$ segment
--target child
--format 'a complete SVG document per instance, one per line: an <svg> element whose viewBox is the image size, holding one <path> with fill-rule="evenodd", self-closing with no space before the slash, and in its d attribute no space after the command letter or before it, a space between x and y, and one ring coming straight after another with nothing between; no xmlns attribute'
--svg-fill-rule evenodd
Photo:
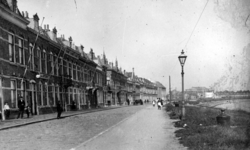
<svg viewBox="0 0 250 150"><path fill-rule="evenodd" d="M10 114L10 108L8 104L9 103L5 103L3 110L4 108L4 114L7 120L9 118Z"/></svg>
<svg viewBox="0 0 250 150"><path fill-rule="evenodd" d="M30 108L28 104L25 109L27 116L27 118L29 118L30 110Z"/></svg>
<svg viewBox="0 0 250 150"><path fill-rule="evenodd" d="M153 100L153 108L155 105L155 100Z"/></svg>

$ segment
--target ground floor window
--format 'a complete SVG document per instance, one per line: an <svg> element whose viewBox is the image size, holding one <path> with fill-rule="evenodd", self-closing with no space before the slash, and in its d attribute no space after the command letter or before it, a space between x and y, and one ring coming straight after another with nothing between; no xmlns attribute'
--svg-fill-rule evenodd
<svg viewBox="0 0 250 150"><path fill-rule="evenodd" d="M51 106L55 105L54 103L54 99L53 92L54 94L53 90L54 92L54 88L53 84L52 84L48 86L48 93L49 105Z"/></svg>
<svg viewBox="0 0 250 150"><path fill-rule="evenodd" d="M11 80L11 106L12 108L16 108L17 104L16 91L16 81L15 80Z"/></svg>

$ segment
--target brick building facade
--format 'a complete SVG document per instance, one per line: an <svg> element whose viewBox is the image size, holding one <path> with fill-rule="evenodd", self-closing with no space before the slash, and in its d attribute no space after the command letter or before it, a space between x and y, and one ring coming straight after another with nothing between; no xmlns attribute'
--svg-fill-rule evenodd
<svg viewBox="0 0 250 150"><path fill-rule="evenodd" d="M15 114L18 110L18 101L20 97L23 97L27 105L31 106L31 114L36 115L55 112L57 102L60 100L64 111L78 110L108 105L125 104L128 100L133 101L136 99L152 99L157 96L156 89L153 83L148 80L135 76L134 73L127 73L118 67L117 59L114 65L108 62L104 53L102 57L95 55L91 48L89 53L84 52L84 48L82 45L78 46L74 45L72 36L67 39L62 35L58 38L56 26L51 30L49 25L39 26L42 21L36 13L30 18L28 12L20 12L17 6L17 0L0 0L0 112L3 112L3 107L4 103L8 103L11 109L11 114ZM1 116L4 120L4 115Z"/></svg>

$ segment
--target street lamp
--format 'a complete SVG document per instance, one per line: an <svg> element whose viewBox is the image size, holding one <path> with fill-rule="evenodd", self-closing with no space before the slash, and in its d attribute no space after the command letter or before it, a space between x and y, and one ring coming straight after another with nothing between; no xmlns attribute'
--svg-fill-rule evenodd
<svg viewBox="0 0 250 150"><path fill-rule="evenodd" d="M184 95L184 73L183 69L187 56L185 55L183 49L181 53L181 54L178 58L180 62L182 69L181 76L182 74L182 116L181 117L183 121L185 118L185 110Z"/></svg>

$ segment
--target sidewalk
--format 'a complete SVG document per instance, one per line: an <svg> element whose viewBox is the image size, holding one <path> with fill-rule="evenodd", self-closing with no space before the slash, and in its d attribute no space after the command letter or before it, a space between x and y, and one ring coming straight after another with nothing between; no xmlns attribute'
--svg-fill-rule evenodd
<svg viewBox="0 0 250 150"><path fill-rule="evenodd" d="M33 115L35 116L30 115L30 118L27 118L26 114L24 114L24 118L22 119L12 119L8 120L0 121L0 131L23 126L32 124L41 122L53 120L57 119L57 112L53 113L40 115ZM111 106L99 108L93 109L86 109L77 111L73 111L63 112L61 116L61 118L64 118L74 116L76 115L89 113L94 112L107 110L120 108L121 107L126 107L127 105L123 106Z"/></svg>

